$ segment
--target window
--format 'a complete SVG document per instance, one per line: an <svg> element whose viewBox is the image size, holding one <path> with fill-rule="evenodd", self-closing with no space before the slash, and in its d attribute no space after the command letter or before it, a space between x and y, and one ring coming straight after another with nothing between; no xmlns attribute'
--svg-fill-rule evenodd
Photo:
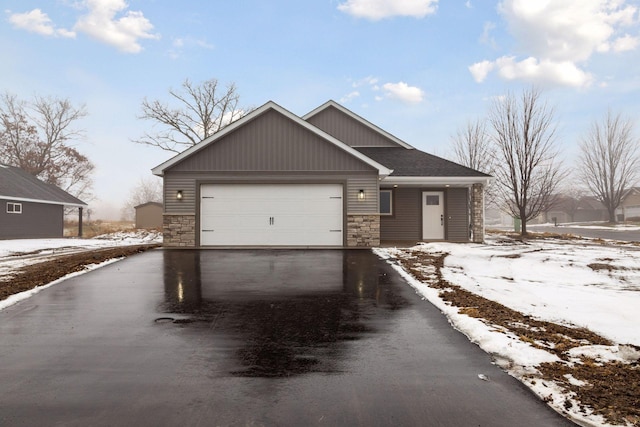
<svg viewBox="0 0 640 427"><path fill-rule="evenodd" d="M437 195L427 195L426 198L426 205L431 206L438 206L440 203L439 196Z"/></svg>
<svg viewBox="0 0 640 427"><path fill-rule="evenodd" d="M7 213L11 213L20 214L22 213L22 205L21 203L17 203L7 202Z"/></svg>
<svg viewBox="0 0 640 427"><path fill-rule="evenodd" d="M379 198L380 202L380 215L393 215L393 205L392 190L380 190L380 194Z"/></svg>

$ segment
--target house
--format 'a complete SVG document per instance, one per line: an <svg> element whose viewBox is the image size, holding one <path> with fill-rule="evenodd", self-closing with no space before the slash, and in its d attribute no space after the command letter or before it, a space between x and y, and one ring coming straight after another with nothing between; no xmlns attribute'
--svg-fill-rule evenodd
<svg viewBox="0 0 640 427"><path fill-rule="evenodd" d="M576 212L575 210L573 221L578 222L609 221L608 214L605 206L593 196L586 196L580 198Z"/></svg>
<svg viewBox="0 0 640 427"><path fill-rule="evenodd" d="M215 134L154 168L151 172L163 178L164 198L164 245L170 247L288 246L301 247L375 247L386 241L442 240L464 242L471 240L479 242L484 238L484 187L490 176L418 150L333 101L329 101L301 118L273 102L269 102Z"/></svg>
<svg viewBox="0 0 640 427"><path fill-rule="evenodd" d="M162 228L163 222L163 207L162 203L156 202L146 202L148 203L141 204L134 207L135 211L135 228L140 229L158 229Z"/></svg>
<svg viewBox="0 0 640 427"><path fill-rule="evenodd" d="M622 200L620 206L616 210L616 214L619 221L636 221L640 220L640 187L632 187L623 195Z"/></svg>
<svg viewBox="0 0 640 427"><path fill-rule="evenodd" d="M0 164L0 239L35 238L48 238L63 237L64 225L64 207L77 207L79 211L79 235L82 235L82 210L87 204L56 186L41 181L34 176L17 167Z"/></svg>

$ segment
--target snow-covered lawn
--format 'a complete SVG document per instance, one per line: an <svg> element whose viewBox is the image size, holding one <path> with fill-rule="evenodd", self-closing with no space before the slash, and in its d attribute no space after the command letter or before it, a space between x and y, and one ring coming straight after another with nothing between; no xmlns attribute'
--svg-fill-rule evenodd
<svg viewBox="0 0 640 427"><path fill-rule="evenodd" d="M91 239L73 238L43 239L0 240L0 280L10 280L21 268L42 262L51 260L63 255L92 251L98 249L151 244L162 243L162 234L158 232L141 230L127 232L119 232L95 237ZM0 301L0 310L26 298L69 277L85 273L91 270L115 261L116 260L108 260L102 263L86 266L84 271L70 274L49 284L12 295L5 299Z"/></svg>
<svg viewBox="0 0 640 427"><path fill-rule="evenodd" d="M421 282L402 269L398 260L412 256L417 252L435 255L448 254L441 269L442 278L452 284L536 319L563 325L584 327L613 342L612 346L583 346L572 349L567 357L577 359L582 355L601 361L620 361L626 363L639 359L640 352L625 343L640 346L640 250L637 246L597 245L587 240L567 241L553 239L522 242L497 236L489 236L485 244L430 243L418 245L412 248L381 248L375 250L378 255L388 260L409 282L417 291L442 311L453 325L495 358L496 362L530 387L559 411L570 396L558 388L527 379L540 363L560 361L557 355L535 347L504 330L482 320L460 313L458 308L448 304L440 297L440 290L430 286L429 277L435 278L435 267L425 265ZM591 425L606 425L602 417L581 413L576 409L570 412L574 418ZM555 396L552 400L549 396L552 387Z"/></svg>

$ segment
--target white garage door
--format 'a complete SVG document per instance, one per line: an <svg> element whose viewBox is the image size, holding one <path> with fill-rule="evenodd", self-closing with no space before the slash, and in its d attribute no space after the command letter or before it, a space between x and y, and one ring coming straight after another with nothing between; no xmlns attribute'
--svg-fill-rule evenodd
<svg viewBox="0 0 640 427"><path fill-rule="evenodd" d="M343 187L339 184L207 184L201 186L200 222L201 226L200 242L202 246L218 245L229 246L343 246Z"/></svg>

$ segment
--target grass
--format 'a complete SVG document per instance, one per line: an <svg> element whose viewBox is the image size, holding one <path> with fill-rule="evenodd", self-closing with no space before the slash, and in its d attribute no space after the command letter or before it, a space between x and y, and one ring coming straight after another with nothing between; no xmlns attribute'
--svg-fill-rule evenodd
<svg viewBox="0 0 640 427"><path fill-rule="evenodd" d="M131 231L135 230L133 222L127 221L110 221L97 220L93 221L89 221L83 222L83 233L82 237L87 238L92 238L99 235L124 231ZM78 222L68 220L64 222L64 237L78 237Z"/></svg>

